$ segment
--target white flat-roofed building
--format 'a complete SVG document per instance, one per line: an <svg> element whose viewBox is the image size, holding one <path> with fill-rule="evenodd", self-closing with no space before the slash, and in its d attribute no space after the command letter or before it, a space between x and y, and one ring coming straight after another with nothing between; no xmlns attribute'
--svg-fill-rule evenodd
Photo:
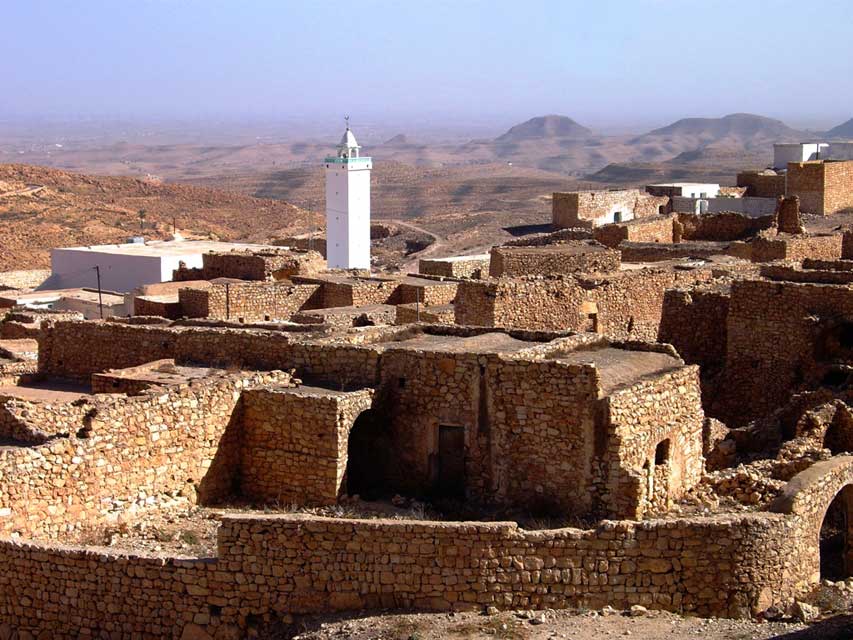
<svg viewBox="0 0 853 640"><path fill-rule="evenodd" d="M798 163L821 159L825 159L831 152L829 143L819 142L806 142L804 143L778 143L774 144L774 160L773 164L774 168L781 169L787 168L788 163Z"/></svg>
<svg viewBox="0 0 853 640"><path fill-rule="evenodd" d="M164 241L134 242L122 244L56 248L51 251L51 276L39 289L97 288L98 284L98 272L100 272L100 285L103 290L127 292L144 285L172 281L173 273L182 261L188 268L202 267L202 256L209 252L217 252L276 249L269 245L187 240Z"/></svg>

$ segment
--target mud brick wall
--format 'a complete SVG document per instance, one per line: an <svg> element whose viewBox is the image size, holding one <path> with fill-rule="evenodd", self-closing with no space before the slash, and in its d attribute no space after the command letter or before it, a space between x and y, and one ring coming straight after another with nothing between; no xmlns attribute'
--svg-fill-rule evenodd
<svg viewBox="0 0 853 640"><path fill-rule="evenodd" d="M829 214L853 210L853 161L831 162L824 163L825 179L824 186L825 190L824 199L824 214Z"/></svg>
<svg viewBox="0 0 853 640"><path fill-rule="evenodd" d="M465 257L463 258L440 260L442 259L420 259L418 271L421 274L447 277L462 278L479 278L488 272L489 266L489 256L476 256L469 258Z"/></svg>
<svg viewBox="0 0 853 640"><path fill-rule="evenodd" d="M683 240L720 241L726 241L739 240L751 237L760 231L772 227L776 217L772 215L753 218L736 212L722 212L724 213L698 215L694 213L678 213L678 220L684 227Z"/></svg>
<svg viewBox="0 0 853 640"><path fill-rule="evenodd" d="M606 273L620 270L621 257L618 251L611 250L593 242L578 241L564 244L553 245L546 247L494 247L491 251L489 277L516 277L526 275L549 275L579 273Z"/></svg>
<svg viewBox="0 0 853 640"><path fill-rule="evenodd" d="M666 509L700 480L704 469L702 434L704 415L702 408L698 366L683 367L613 392L606 400L607 412L607 452L603 459L606 475L599 489L601 499L611 517L642 518L651 508ZM656 468L656 446L668 440L668 459Z"/></svg>
<svg viewBox="0 0 853 640"><path fill-rule="evenodd" d="M673 243L673 216L650 215L646 218L642 218L623 223L618 223L601 226L596 228L593 233L596 240L609 247L615 247L624 241L640 242Z"/></svg>
<svg viewBox="0 0 853 640"><path fill-rule="evenodd" d="M344 478L347 462L347 445L349 432L359 414L371 407L373 394L371 389L348 393L329 391L269 388L248 391L243 394L243 417L240 447L239 493L256 503L273 504L327 505L336 503L341 491L345 491Z"/></svg>
<svg viewBox="0 0 853 640"><path fill-rule="evenodd" d="M566 193L554 192L552 199L552 223L558 228L591 228L595 226L595 220L609 215L616 210L621 211L624 217L644 217L658 214L661 206L667 207L670 198L649 195L637 189L627 189L625 190L577 192Z"/></svg>
<svg viewBox="0 0 853 640"><path fill-rule="evenodd" d="M807 162L803 163L789 163L787 174L787 188L785 196L798 196L800 201L800 208L803 213L823 215L827 213L824 200L825 192L825 166L823 162Z"/></svg>
<svg viewBox="0 0 853 640"><path fill-rule="evenodd" d="M659 342L672 344L687 363L699 365L703 368L720 368L725 361L727 346L727 326L730 298L730 289L721 287L707 288L669 289L664 293L663 310L658 337Z"/></svg>
<svg viewBox="0 0 853 640"><path fill-rule="evenodd" d="M816 344L820 338L820 328L815 319L851 316L853 312L853 293L847 286L750 280L736 281L732 284L727 330L728 340L724 373L717 405L712 407L714 416L733 426L766 415L787 402L791 392L818 370L815 354Z"/></svg>
<svg viewBox="0 0 853 640"><path fill-rule="evenodd" d="M777 260L802 260L806 258L811 258L825 260L836 260L842 258L843 233L826 235L805 235L801 236L787 235L781 235L769 238L760 237L755 239L751 244L752 248L751 258L753 262L765 262Z"/></svg>
<svg viewBox="0 0 853 640"><path fill-rule="evenodd" d="M776 198L780 196L785 196L786 176L782 174L765 175L760 172L749 171L737 173L737 186L746 188L746 195L750 197L759 197Z"/></svg>
<svg viewBox="0 0 853 640"><path fill-rule="evenodd" d="M262 283L242 282L215 284L207 289L180 289L179 299L183 314L191 318L236 319L248 322L270 320L287 320L295 313L304 307L306 303L318 289L317 285L266 282Z"/></svg>

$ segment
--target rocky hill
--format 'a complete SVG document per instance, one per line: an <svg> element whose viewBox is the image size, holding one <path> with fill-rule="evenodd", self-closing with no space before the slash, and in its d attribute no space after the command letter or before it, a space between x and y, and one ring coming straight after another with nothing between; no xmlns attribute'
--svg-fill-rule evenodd
<svg viewBox="0 0 853 640"><path fill-rule="evenodd" d="M841 140L849 139L853 140L853 117L851 119L833 128L826 133L826 137L829 139L843 139Z"/></svg>
<svg viewBox="0 0 853 640"><path fill-rule="evenodd" d="M510 142L514 143L532 140L561 138L582 139L592 136L592 131L568 117L559 115L547 115L533 118L510 128L507 132L496 138L494 142L501 143Z"/></svg>
<svg viewBox="0 0 853 640"><path fill-rule="evenodd" d="M173 223L184 237L209 237L232 240L262 241L274 236L300 232L319 222L320 217L280 200L268 200L211 188L176 184L161 184L156 181L124 177L105 177L77 174L50 168L26 165L0 165L0 271L49 266L49 249L53 247L121 242L140 233L140 212L144 212L144 236L155 238L171 238Z"/></svg>

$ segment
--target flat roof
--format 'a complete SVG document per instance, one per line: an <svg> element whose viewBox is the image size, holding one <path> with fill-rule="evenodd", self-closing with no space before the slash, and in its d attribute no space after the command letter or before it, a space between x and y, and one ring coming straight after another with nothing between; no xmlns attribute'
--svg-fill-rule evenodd
<svg viewBox="0 0 853 640"><path fill-rule="evenodd" d="M278 250L282 248L271 245L260 244L223 242L200 240L184 240L180 241L172 240L164 241L154 240L143 243L133 243L54 248L54 251L68 251L151 257L159 257L191 255L213 252L252 251L266 251Z"/></svg>
<svg viewBox="0 0 853 640"><path fill-rule="evenodd" d="M599 370L602 389L606 392L611 391L618 387L631 384L648 375L663 373L684 366L680 360L666 353L627 350L614 347L604 347L590 350L579 350L557 355L553 359L559 362L564 362L570 364L592 364Z"/></svg>
<svg viewBox="0 0 853 640"><path fill-rule="evenodd" d="M451 263L469 261L481 261L490 259L490 254L477 254L473 255L467 255L438 258L423 258L419 260L422 262L446 262Z"/></svg>
<svg viewBox="0 0 853 640"><path fill-rule="evenodd" d="M535 254L566 254L573 255L596 252L609 252L616 251L594 241L579 240L559 244L519 246L499 246L494 249L512 253Z"/></svg>
<svg viewBox="0 0 853 640"><path fill-rule="evenodd" d="M519 340L501 332L491 332L472 336L464 337L449 335L438 335L421 333L410 338L396 342L385 343L389 349L418 350L454 353L513 353L535 346L528 342Z"/></svg>
<svg viewBox="0 0 853 640"><path fill-rule="evenodd" d="M0 298L15 300L18 303L32 303L57 301L64 298L93 302L99 302L99 295L96 289L71 288L69 289L43 290L24 293L13 291L0 292ZM104 304L122 304L124 300L124 295L113 292L101 291L101 298Z"/></svg>

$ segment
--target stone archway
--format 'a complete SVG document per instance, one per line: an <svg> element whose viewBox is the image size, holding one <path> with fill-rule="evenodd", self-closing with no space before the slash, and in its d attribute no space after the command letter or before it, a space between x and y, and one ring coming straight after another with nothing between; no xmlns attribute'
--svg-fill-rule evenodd
<svg viewBox="0 0 853 640"><path fill-rule="evenodd" d="M829 505L822 519L819 536L820 564L820 579L841 580L853 576L853 485L847 485L838 492Z"/></svg>

